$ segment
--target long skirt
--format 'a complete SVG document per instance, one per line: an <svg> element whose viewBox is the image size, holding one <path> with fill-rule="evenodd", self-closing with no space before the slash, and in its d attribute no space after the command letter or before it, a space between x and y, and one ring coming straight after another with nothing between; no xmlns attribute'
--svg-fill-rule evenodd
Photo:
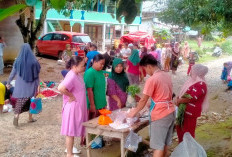
<svg viewBox="0 0 232 157"><path fill-rule="evenodd" d="M14 109L15 114L21 114L21 113L29 111L30 107L30 98L17 98L15 106L15 111Z"/></svg>
<svg viewBox="0 0 232 157"><path fill-rule="evenodd" d="M171 61L171 70L176 71L178 67L179 63L179 61L178 57L177 57L173 55L172 54Z"/></svg>
<svg viewBox="0 0 232 157"><path fill-rule="evenodd" d="M179 143L183 141L183 139L184 133L189 132L194 139L195 137L195 132L197 120L197 117L191 117L193 118L187 117L185 115L184 120L184 122L182 127L181 128L178 124L176 127L178 137Z"/></svg>

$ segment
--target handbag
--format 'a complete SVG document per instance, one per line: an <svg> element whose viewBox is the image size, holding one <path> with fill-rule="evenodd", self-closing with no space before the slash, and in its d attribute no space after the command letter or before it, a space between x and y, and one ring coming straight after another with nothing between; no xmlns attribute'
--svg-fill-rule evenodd
<svg viewBox="0 0 232 157"><path fill-rule="evenodd" d="M32 97L31 99L30 108L29 112L32 114L39 114L42 110L42 100L43 99L39 98Z"/></svg>

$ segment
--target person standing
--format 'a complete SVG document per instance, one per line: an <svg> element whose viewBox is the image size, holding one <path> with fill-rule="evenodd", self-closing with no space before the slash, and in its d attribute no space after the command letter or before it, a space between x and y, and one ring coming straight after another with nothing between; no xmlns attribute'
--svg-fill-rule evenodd
<svg viewBox="0 0 232 157"><path fill-rule="evenodd" d="M172 82L171 77L167 72L161 71L158 66L158 62L152 55L148 55L141 58L140 65L145 68L147 74L152 76L146 80L144 88L142 97L138 103L136 108L133 109L129 112L128 117L134 117L140 111L144 108L149 98L151 98L150 115L151 122L150 125L150 146L153 150L153 157L163 157L167 155L168 151L168 146L171 145L174 125L175 121L175 108L172 102Z"/></svg>
<svg viewBox="0 0 232 157"><path fill-rule="evenodd" d="M106 86L105 77L102 70L105 64L105 59L103 55L101 54L97 54L93 59L93 65L85 72L84 76L84 80L87 91L87 107L89 111L89 120L94 118L100 115L99 111L98 110L105 108L107 103L106 100Z"/></svg>
<svg viewBox="0 0 232 157"><path fill-rule="evenodd" d="M3 75L4 64L3 57L3 50L5 46L5 44L2 37L0 35L0 75Z"/></svg>
<svg viewBox="0 0 232 157"><path fill-rule="evenodd" d="M92 44L91 42L88 42L85 47L84 49L85 55L85 57L90 50L90 48Z"/></svg>
<svg viewBox="0 0 232 157"><path fill-rule="evenodd" d="M156 51L156 46L155 45L151 47L151 51L148 53L154 56L153 57L157 60L158 60L158 53Z"/></svg>
<svg viewBox="0 0 232 157"><path fill-rule="evenodd" d="M68 73L67 75L58 87L58 89L63 95L62 121L61 130L61 135L67 136L66 137L66 138L67 157L71 157L73 155L72 151L74 143L74 137L81 137L81 144L84 144L85 129L82 123L87 121L88 119L87 111L86 96L85 84L84 83L83 76L81 75L85 70L85 61L82 57L78 56L74 56L76 57L73 57L68 61L66 66L70 69L71 69Z"/></svg>
<svg viewBox="0 0 232 157"><path fill-rule="evenodd" d="M124 68L122 59L116 58L113 60L112 69L112 70L107 80L107 94L109 97L109 109L112 111L121 108L125 107L127 96L126 90L129 85L129 81L125 72L124 73Z"/></svg>
<svg viewBox="0 0 232 157"><path fill-rule="evenodd" d="M15 112L14 118L13 125L18 126L19 115L24 112L29 111L30 105L30 99L37 94L38 87L39 85L39 81L40 65L33 53L29 44L28 43L24 43L21 48L20 52L17 58L14 63L13 68L10 74L9 78L7 82L7 86L9 87L11 82L16 75L15 89L14 87L14 89L12 97L16 99L16 103L14 112ZM34 122L36 121L32 118L32 114L29 113L29 122Z"/></svg>
<svg viewBox="0 0 232 157"><path fill-rule="evenodd" d="M170 68L170 66L171 56L172 56L170 44L167 43L165 46L166 46L165 55L164 53L165 58L164 65L164 70L168 72L169 72Z"/></svg>
<svg viewBox="0 0 232 157"><path fill-rule="evenodd" d="M139 79L140 69L139 64L140 60L138 46L136 45L134 45L134 50L133 48L131 56L128 58L127 62L127 65L126 70L130 85L136 84L137 86L139 83Z"/></svg>
<svg viewBox="0 0 232 157"><path fill-rule="evenodd" d="M183 141L183 137L184 133L189 132L194 139L195 137L195 132L197 120L197 118L201 116L201 112L205 112L207 111L209 106L208 101L207 92L208 94L208 89L207 84L205 79L205 75L208 73L208 69L205 65L197 64L192 67L192 69L189 76L191 76L188 81L184 84L176 100L176 105L178 106L183 103L186 104L186 109L185 109L183 125L181 126L177 125L176 130L177 128L177 136L178 134L179 143ZM186 94L187 94L191 96L191 98L190 99L182 97Z"/></svg>
<svg viewBox="0 0 232 157"><path fill-rule="evenodd" d="M184 60L187 60L188 56L189 58L190 49L189 45L187 41L185 41L183 53L182 55L183 55Z"/></svg>
<svg viewBox="0 0 232 157"><path fill-rule="evenodd" d="M196 57L194 52L190 52L188 59L189 59L189 65L187 73L187 75L189 75L191 70L192 66L195 65Z"/></svg>
<svg viewBox="0 0 232 157"><path fill-rule="evenodd" d="M172 74L176 74L176 73L179 63L180 50L179 43L177 42L175 42L174 46L171 51L172 54L171 59L171 66Z"/></svg>
<svg viewBox="0 0 232 157"><path fill-rule="evenodd" d="M88 60L87 61L86 71L85 69L86 72L90 67L92 63L91 63L94 57L98 54L100 53L97 51L97 46L95 44L91 44L90 50L87 54L86 56Z"/></svg>
<svg viewBox="0 0 232 157"><path fill-rule="evenodd" d="M197 39L197 43L199 48L201 47L202 41L202 37L200 35Z"/></svg>
<svg viewBox="0 0 232 157"><path fill-rule="evenodd" d="M126 43L125 42L124 47L121 51L121 56L122 54L123 59L127 59L131 54L131 50L128 46L128 43Z"/></svg>

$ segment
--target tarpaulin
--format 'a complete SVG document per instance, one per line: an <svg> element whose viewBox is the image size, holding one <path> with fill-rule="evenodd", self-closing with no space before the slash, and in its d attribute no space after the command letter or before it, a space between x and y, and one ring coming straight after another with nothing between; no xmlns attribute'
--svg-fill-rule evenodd
<svg viewBox="0 0 232 157"><path fill-rule="evenodd" d="M147 32L137 31L138 32L133 32L122 36L120 39L120 43L139 43L144 46L148 48L150 48L155 42L156 44L155 38L154 40L153 36L149 35Z"/></svg>

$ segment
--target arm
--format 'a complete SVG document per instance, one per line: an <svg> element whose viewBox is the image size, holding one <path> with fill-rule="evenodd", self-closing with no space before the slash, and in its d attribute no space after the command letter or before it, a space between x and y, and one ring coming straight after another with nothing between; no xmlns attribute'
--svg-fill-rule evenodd
<svg viewBox="0 0 232 157"><path fill-rule="evenodd" d="M122 104L120 98L116 95L111 95L112 98L117 102L117 106L120 108L122 108Z"/></svg>
<svg viewBox="0 0 232 157"><path fill-rule="evenodd" d="M9 78L7 82L7 85L10 85L10 83L14 78L16 74L16 71L13 64L13 68L10 74Z"/></svg>
<svg viewBox="0 0 232 157"><path fill-rule="evenodd" d="M76 99L74 95L72 93L68 91L64 85L60 84L58 87L59 92L60 92L65 95L69 96L69 102L75 101Z"/></svg>
<svg viewBox="0 0 232 157"><path fill-rule="evenodd" d="M92 88L87 88L88 97L90 105L90 111L92 112L96 112L95 104L94 100L94 96Z"/></svg>
<svg viewBox="0 0 232 157"><path fill-rule="evenodd" d="M137 113L143 109L147 102L149 98L149 96L144 94L143 94L142 98L140 100L137 105L137 107L133 109L129 112L128 117L132 117L136 116Z"/></svg>

